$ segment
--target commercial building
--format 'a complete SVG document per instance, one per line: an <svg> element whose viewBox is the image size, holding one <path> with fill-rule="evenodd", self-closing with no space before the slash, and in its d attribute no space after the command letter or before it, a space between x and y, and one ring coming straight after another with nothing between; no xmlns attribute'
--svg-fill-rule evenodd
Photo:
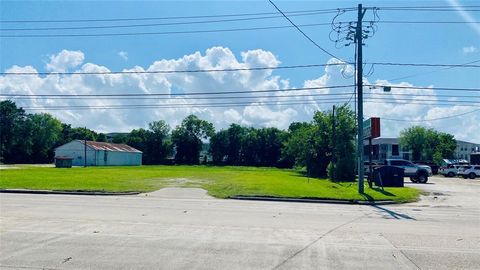
<svg viewBox="0 0 480 270"><path fill-rule="evenodd" d="M455 157L458 159L464 159L469 161L470 163L470 157L471 153L477 152L480 151L480 144L477 144L469 142L458 140L457 141L457 146L455 152Z"/></svg>
<svg viewBox="0 0 480 270"><path fill-rule="evenodd" d="M376 160L395 159L402 159L411 160L411 152L404 149L400 146L398 142L398 138L384 138L380 137L372 139L372 160ZM364 141L364 160L368 161L369 156L368 155L369 150L368 145L368 141Z"/></svg>
<svg viewBox="0 0 480 270"><path fill-rule="evenodd" d="M78 140L74 140L55 149L55 157L64 158L72 158L72 166L84 166L85 162L87 166L137 166L142 164L142 152L132 147L125 144L119 144L100 142L88 141Z"/></svg>
<svg viewBox="0 0 480 270"><path fill-rule="evenodd" d="M402 148L399 144L399 138L384 138L380 137L372 140L372 160L383 160L393 158L411 160L412 156L412 152ZM457 146L455 151L454 158L458 159L462 159L466 160L470 162L470 154L480 150L480 144L477 144L459 140L457 140ZM364 160L368 160L368 141L364 141Z"/></svg>

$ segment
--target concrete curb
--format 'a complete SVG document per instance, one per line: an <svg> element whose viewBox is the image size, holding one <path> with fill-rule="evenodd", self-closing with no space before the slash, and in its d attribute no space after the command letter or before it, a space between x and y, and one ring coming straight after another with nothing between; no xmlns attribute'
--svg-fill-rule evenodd
<svg viewBox="0 0 480 270"><path fill-rule="evenodd" d="M40 190L18 189L0 189L0 193L10 193L33 194L45 194L68 195L89 195L102 196L125 195L137 195L141 193L139 192L132 191L128 192L113 192L91 191L80 191L82 190L72 191L50 190Z"/></svg>
<svg viewBox="0 0 480 270"><path fill-rule="evenodd" d="M339 204L346 204L369 205L380 205L397 204L397 202L392 201L388 200L380 201L368 201L346 200L324 199L319 199L297 198L274 197L256 196L244 196L238 195L240 196L232 196L228 199L243 200L268 201L285 202L289 202L312 203L316 203Z"/></svg>

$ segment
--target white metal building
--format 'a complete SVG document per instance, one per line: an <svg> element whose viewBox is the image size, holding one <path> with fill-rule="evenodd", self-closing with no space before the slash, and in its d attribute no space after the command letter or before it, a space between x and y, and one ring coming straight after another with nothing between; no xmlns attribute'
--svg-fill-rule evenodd
<svg viewBox="0 0 480 270"><path fill-rule="evenodd" d="M125 144L119 144L100 142L86 141L86 158L87 166L133 166L137 166L142 164L142 152L132 147ZM85 142L82 140L74 140L55 149L55 157L68 157L73 158L72 165L75 166L83 166L85 162Z"/></svg>

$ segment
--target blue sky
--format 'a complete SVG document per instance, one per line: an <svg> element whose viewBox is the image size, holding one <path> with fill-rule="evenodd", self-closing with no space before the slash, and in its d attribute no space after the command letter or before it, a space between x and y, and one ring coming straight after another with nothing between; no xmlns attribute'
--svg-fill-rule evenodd
<svg viewBox="0 0 480 270"><path fill-rule="evenodd" d="M293 28L284 29L222 33L104 37L36 38L0 38L0 70L4 71L15 65L22 67L31 66L38 71L45 71L51 56L63 50L80 51L85 55L82 63L94 63L112 70L130 69L135 66L148 67L155 61L163 59L177 59L198 51L204 54L207 49L217 46L229 48L239 60L242 52L259 49L272 53L282 65L313 64L324 64L331 58L310 43ZM267 12L276 12L268 1L1 1L0 8L1 20L46 20L155 17ZM447 63L463 63L480 59L480 32L467 24L443 25L379 24L375 36L366 40L364 51L364 61L381 62ZM468 87L480 87L478 69L459 68L446 70L408 79L404 81L417 86ZM282 25L289 24L282 18L264 20L193 25L167 26L82 31L92 33L115 32L147 32L237 28ZM459 12L429 12L379 11L380 20L445 21L465 21ZM353 46L336 49L329 39L330 26L303 27L306 33L327 50L347 61L353 60ZM359 2L345 1L275 1L283 11L336 8L343 7L355 7ZM372 75L368 77L369 81L385 80L440 69L436 68L391 67L376 66ZM325 74L324 68L273 71L273 75L289 81L290 86L301 87L306 80L313 80ZM450 6L454 1L363 1L364 6ZM334 14L319 14L311 16L291 17L298 24L330 22ZM47 23L2 23L1 28L64 26L80 26L86 23L51 24ZM95 22L88 25L107 25L132 24L128 22ZM355 11L343 15L342 19L351 20L356 16ZM460 5L476 5L477 1L460 1ZM476 21L480 21L480 12L470 12ZM69 32L61 31L49 33L83 33L79 29ZM3 31L2 33L19 33ZM27 33L38 34L32 31Z"/></svg>

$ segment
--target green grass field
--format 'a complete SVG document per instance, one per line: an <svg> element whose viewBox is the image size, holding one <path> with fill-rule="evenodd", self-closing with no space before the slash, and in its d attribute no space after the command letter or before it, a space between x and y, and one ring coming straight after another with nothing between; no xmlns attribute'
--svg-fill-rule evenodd
<svg viewBox="0 0 480 270"><path fill-rule="evenodd" d="M420 191L412 188L387 188L383 191L376 189L365 188L365 195L357 194L357 183L333 183L327 180L307 178L297 171L271 168L235 167L183 166L151 166L129 167L81 167L66 169L43 167L22 166L17 169L8 169L0 170L0 189L20 189L72 190L107 191L134 191L147 192L156 190L166 187L198 187L206 189L210 195L220 198L227 198L234 195L255 195L280 197L301 198L341 199L354 200L392 200L398 202L408 202L417 200Z"/></svg>

